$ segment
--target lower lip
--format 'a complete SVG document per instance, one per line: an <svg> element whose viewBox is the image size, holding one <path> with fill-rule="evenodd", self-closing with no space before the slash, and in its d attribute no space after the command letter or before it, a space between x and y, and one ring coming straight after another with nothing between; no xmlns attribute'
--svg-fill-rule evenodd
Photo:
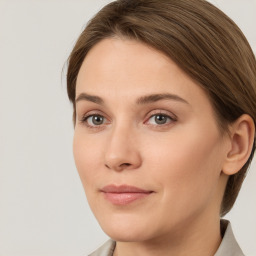
<svg viewBox="0 0 256 256"><path fill-rule="evenodd" d="M105 199L109 201L113 204L116 205L126 205L131 203L137 200L142 199L150 195L151 193L152 192L146 193L128 193L130 192L122 193L113 193L105 192L104 195Z"/></svg>

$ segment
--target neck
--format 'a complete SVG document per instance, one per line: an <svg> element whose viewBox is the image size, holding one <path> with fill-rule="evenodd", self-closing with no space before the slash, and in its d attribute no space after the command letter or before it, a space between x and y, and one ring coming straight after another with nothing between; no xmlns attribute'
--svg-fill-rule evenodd
<svg viewBox="0 0 256 256"><path fill-rule="evenodd" d="M194 220L193 223L187 223L174 234L167 234L149 241L133 242L117 242L115 251L113 256L129 256L133 255L146 256L161 255L184 256L209 256L214 255L218 248L221 242L221 238L220 223L219 216L216 216L213 220L213 218L206 220L202 218L198 220Z"/></svg>

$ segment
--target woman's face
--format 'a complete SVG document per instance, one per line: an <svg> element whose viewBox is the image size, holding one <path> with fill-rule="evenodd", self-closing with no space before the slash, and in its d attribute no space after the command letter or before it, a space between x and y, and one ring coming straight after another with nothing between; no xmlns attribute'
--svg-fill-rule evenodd
<svg viewBox="0 0 256 256"><path fill-rule="evenodd" d="M167 235L171 235L193 226L196 227L201 221L205 225L213 218L218 219L222 194L224 190L225 182L221 172L228 146L226 137L220 134L214 115L213 109L204 91L171 60L163 54L139 42L114 38L103 40L91 49L84 61L77 78L76 97L76 108L77 112L74 139L74 152L75 162L91 208L102 228L113 239L121 241L147 241Z"/></svg>

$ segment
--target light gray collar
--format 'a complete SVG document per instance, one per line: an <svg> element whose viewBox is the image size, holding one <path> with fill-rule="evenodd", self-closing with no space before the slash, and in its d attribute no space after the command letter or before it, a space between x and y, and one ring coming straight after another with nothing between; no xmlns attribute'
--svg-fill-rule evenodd
<svg viewBox="0 0 256 256"><path fill-rule="evenodd" d="M222 219L221 222L221 229L223 236L222 242L221 243L217 251L214 256L244 256L244 254L238 244L233 233L231 225L229 221L227 220Z"/></svg>
<svg viewBox="0 0 256 256"><path fill-rule="evenodd" d="M116 243L112 240L108 240L107 242L102 245L102 246L92 253L87 256L113 256L114 251Z"/></svg>

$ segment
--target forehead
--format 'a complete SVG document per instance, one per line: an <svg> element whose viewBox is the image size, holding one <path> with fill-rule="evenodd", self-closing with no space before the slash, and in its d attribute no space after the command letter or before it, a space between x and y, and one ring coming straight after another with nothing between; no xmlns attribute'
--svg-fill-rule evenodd
<svg viewBox="0 0 256 256"><path fill-rule="evenodd" d="M109 38L101 41L92 48L87 55L81 67L77 81L79 87L80 83L80 79L85 79L94 82L103 78L105 82L111 81L112 84L115 84L122 80L123 84L126 81L142 82L146 80L149 81L149 78L156 78L157 73L161 72L162 74L165 69L170 69L170 64L174 70L177 66L166 56L162 53L152 48L145 44L132 40L126 40L113 38ZM150 70L151 77L147 77ZM173 71L173 75L179 73ZM160 81L161 76L157 77ZM100 73L100 77L96 75Z"/></svg>
<svg viewBox="0 0 256 256"><path fill-rule="evenodd" d="M168 57L163 53L145 44L132 40L126 40L114 38L109 38L101 41L90 50L85 59L80 69L77 80L76 96L82 93L86 93L99 96L103 98L115 98L120 97L124 100L128 101L130 97L140 97L146 94L165 93L170 93L178 95L188 101L197 101L200 97L202 105L210 102L202 89L182 70Z"/></svg>

